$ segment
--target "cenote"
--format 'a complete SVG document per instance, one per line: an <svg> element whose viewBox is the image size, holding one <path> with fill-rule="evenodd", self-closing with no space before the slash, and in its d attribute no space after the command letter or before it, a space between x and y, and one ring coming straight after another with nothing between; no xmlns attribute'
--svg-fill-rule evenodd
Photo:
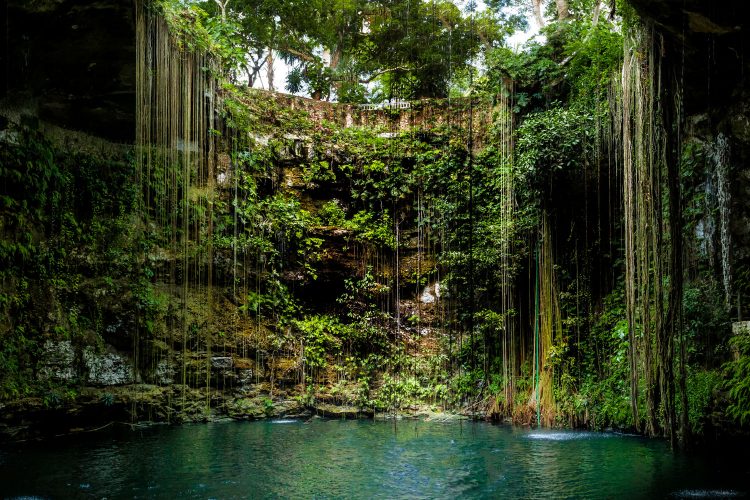
<svg viewBox="0 0 750 500"><path fill-rule="evenodd" d="M155 426L138 431L70 437L1 449L0 460L0 493L7 498L478 498L607 498L736 497L747 495L748 473L740 457L709 457L672 453L664 441L620 434L555 430L539 430L478 422L330 420L316 418L308 421L291 419L250 422L223 422L178 426Z"/></svg>
<svg viewBox="0 0 750 500"><path fill-rule="evenodd" d="M748 0L3 0L0 4L0 206L0 498L280 498L489 498L743 496L750 487L750 249L750 76Z"/></svg>

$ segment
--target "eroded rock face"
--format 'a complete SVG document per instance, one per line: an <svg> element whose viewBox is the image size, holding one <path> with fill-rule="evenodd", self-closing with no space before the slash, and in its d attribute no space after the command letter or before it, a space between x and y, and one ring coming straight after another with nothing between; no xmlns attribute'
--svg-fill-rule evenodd
<svg viewBox="0 0 750 500"><path fill-rule="evenodd" d="M132 384L135 379L133 368L133 362L127 356L113 351L98 353L91 347L86 347L83 351L82 357L84 366L88 373L87 378L88 383L94 385L106 386Z"/></svg>
<svg viewBox="0 0 750 500"><path fill-rule="evenodd" d="M120 142L132 142L134 138L135 84L135 34L132 0L7 0L7 37L3 37L3 65L9 75L0 84L0 101L13 104L24 103L24 111L47 122Z"/></svg>
<svg viewBox="0 0 750 500"><path fill-rule="evenodd" d="M729 0L722 2L709 2L702 0L628 0L643 19L652 22L660 35L664 36L670 47L668 57L680 66L678 77L683 81L685 113L689 115L702 112L711 107L717 116L725 116L727 111L723 108L732 104L745 84L745 76L750 66L750 60L744 56L744 49L750 41L748 30L750 4L745 0Z"/></svg>
<svg viewBox="0 0 750 500"><path fill-rule="evenodd" d="M228 356L216 356L211 358L211 365L213 369L219 370L223 370L232 369L233 365L232 357Z"/></svg>
<svg viewBox="0 0 750 500"><path fill-rule="evenodd" d="M67 340L57 341L49 340L44 343L41 357L39 362L38 377L42 380L51 380L59 382L72 382L76 377L75 350L71 341Z"/></svg>
<svg viewBox="0 0 750 500"><path fill-rule="evenodd" d="M158 363L154 372L154 383L161 385L169 385L175 382L175 376L177 372L175 364L170 359L161 359Z"/></svg>
<svg viewBox="0 0 750 500"><path fill-rule="evenodd" d="M240 387L246 387L252 385L254 382L254 373L252 369L239 369L238 372L238 380Z"/></svg>
<svg viewBox="0 0 750 500"><path fill-rule="evenodd" d="M750 268L750 210L746 201L750 187L750 94L747 90L747 77L750 73L750 58L745 56L746 47L750 46L750 3L745 0L729 0L722 2L709 2L702 0L628 0L642 19L654 27L656 37L664 37L663 62L678 85L686 126L683 139L685 144L699 144L706 157L706 184L701 188L715 200L697 230L697 236L703 243L705 254L717 256L710 259L717 275L722 276L726 294L732 296L731 303L742 303L740 315L749 314L748 297L737 295L733 283L739 270ZM719 181L723 174L728 187L725 193L718 193ZM717 201L721 194L725 207ZM722 235L722 227L730 229Z"/></svg>
<svg viewBox="0 0 750 500"><path fill-rule="evenodd" d="M425 287L422 293L419 298L419 301L425 304L432 304L436 302L440 297L440 282L435 282Z"/></svg>

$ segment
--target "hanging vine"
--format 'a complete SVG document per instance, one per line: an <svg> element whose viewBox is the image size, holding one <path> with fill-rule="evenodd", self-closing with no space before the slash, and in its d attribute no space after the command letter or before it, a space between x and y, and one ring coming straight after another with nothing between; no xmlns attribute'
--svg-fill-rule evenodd
<svg viewBox="0 0 750 500"><path fill-rule="evenodd" d="M142 195L141 210L141 228L149 234L141 238L150 243L143 256L143 273L151 283L163 283L180 291L178 321L170 321L164 342L181 336L181 361L182 405L186 404L186 387L199 385L198 377L204 378L206 408L210 407L211 361L212 339L202 326L191 321L190 308L201 308L208 317L212 308L213 256L213 221L215 166L217 150L216 118L216 61L205 50L193 49L180 32L171 28L158 6L138 1L136 8L136 41L138 53L136 76L136 172ZM202 352L205 370L189 369L193 352ZM164 252L169 258L168 268L154 266L155 256ZM152 362L172 364L172 359L161 359L161 352L147 353ZM134 342L135 364L139 363L138 355L142 339L136 334Z"/></svg>
<svg viewBox="0 0 750 500"><path fill-rule="evenodd" d="M622 77L615 92L614 117L621 134L614 136L622 151L624 189L623 194L625 222L625 282L629 346L631 407L634 425L638 429L644 423L646 434L655 435L663 432L676 442L674 355L679 333L682 298L682 223L679 174L681 101L680 88L673 71L673 61L665 60L664 40L654 32L653 27L635 27L626 38ZM645 405L646 415L640 415L640 401Z"/></svg>

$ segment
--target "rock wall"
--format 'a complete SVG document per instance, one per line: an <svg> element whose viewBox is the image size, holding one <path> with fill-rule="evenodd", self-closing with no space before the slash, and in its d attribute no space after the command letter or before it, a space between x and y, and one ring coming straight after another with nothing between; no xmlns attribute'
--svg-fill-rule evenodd
<svg viewBox="0 0 750 500"><path fill-rule="evenodd" d="M275 92L257 91L257 93L272 99L280 106L291 111L302 111L315 125L321 125L325 121L331 122L342 128L355 127L382 128L386 134L417 129L427 132L441 128L453 127L457 134L464 134L468 142L469 115L472 115L472 140L477 151L487 144L490 127L493 122L497 100L481 98L425 99L399 103L401 107L390 108L387 103L382 106L375 106L339 103L316 100Z"/></svg>
<svg viewBox="0 0 750 500"><path fill-rule="evenodd" d="M695 160L705 166L705 180L700 188L706 195L706 217L699 224L697 237L713 264L715 274L721 277L729 305L735 317L743 319L750 315L750 290L746 285L750 263L750 206L746 201L750 191L750 95L748 88L750 61L745 52L750 45L750 6L745 0L732 0L725 2L707 2L699 0L629 0L644 22L653 24L658 35L665 38L670 64L682 93L684 115L683 144L697 146L690 150L696 155Z"/></svg>
<svg viewBox="0 0 750 500"><path fill-rule="evenodd" d="M89 133L112 141L132 143L134 135L135 79L135 32L133 16L133 2L129 0L7 0L3 8L7 17L2 23L4 29L2 63L4 74L0 96L0 109L6 114L26 114L65 128Z"/></svg>
<svg viewBox="0 0 750 500"><path fill-rule="evenodd" d="M41 423L54 431L103 421L206 419L216 413L241 418L309 414L311 409L327 415L358 416L364 409L350 406L358 381L350 380L318 395L313 408L306 390L300 344L279 326L238 311L246 299L247 288L235 294L231 250L213 252L214 280L178 286L167 278L183 271L189 258L156 246L142 253L135 240L146 231L158 231L159 223L138 212L129 196L137 177L131 157L135 126L135 54L132 2L117 0L90 2L74 0L24 2L11 0L7 5L8 21L2 62L10 69L0 99L0 115L5 116L0 139L16 146L21 135L10 122L32 129L37 146L49 138L42 151L63 178L73 180L63 193L46 183L51 198L67 199L59 213L42 204L40 220L27 220L18 232L33 234L32 251L42 262L43 271L25 277L28 266L23 256L3 255L18 264L19 272L0 286L2 296L26 297L18 302L28 317L18 343L28 347L17 375L27 377L26 386L14 385L8 390L17 397L0 408L0 431L21 438L32 423ZM401 110L374 110L276 94L248 93L276 101L283 112L299 112L316 128L331 122L334 128L373 126L386 142L402 131L430 131L449 126L463 140L469 111L474 113L474 147L482 146L495 109L493 101L422 101ZM393 277L392 254L372 252L343 228L316 227L313 236L321 240L321 260L314 266L319 279L311 281L300 267L286 266L280 279L307 305L330 313L351 277L361 277L369 261L380 262L376 272ZM430 355L440 352L431 324L437 317L434 283L422 301L418 277L433 272L436 262L418 258L416 228L404 223L400 273L403 293L395 308L404 320L421 314L423 322L403 325L400 338L413 351L423 344ZM272 139L283 146L274 153L274 178L290 181L261 188L296 197L313 213L324 200L298 177L314 147L314 136L301 133L279 136L276 116L264 116L264 125L275 133L254 138L260 150ZM217 151L216 202L231 208L233 188L228 151ZM107 194L113 206L104 210L102 200L86 205L92 191L101 195L102 182L113 190ZM317 376L321 385L342 379L331 364ZM0 334L8 334L21 319L13 316L0 322ZM15 243L14 226L2 225L0 237ZM30 184L19 174L24 190L40 189ZM241 269L254 279L258 271ZM61 256L49 249L60 245ZM144 267L154 274L144 278ZM116 175L122 184L109 182ZM194 261L195 269L206 263Z"/></svg>

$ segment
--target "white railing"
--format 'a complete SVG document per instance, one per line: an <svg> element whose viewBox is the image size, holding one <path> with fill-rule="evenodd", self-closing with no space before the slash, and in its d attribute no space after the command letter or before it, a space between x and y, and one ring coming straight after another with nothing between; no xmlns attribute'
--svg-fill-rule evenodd
<svg viewBox="0 0 750 500"><path fill-rule="evenodd" d="M390 100L379 103L375 103L359 104L359 109L370 110L393 109L408 109L411 107L411 103L407 101L395 100Z"/></svg>

